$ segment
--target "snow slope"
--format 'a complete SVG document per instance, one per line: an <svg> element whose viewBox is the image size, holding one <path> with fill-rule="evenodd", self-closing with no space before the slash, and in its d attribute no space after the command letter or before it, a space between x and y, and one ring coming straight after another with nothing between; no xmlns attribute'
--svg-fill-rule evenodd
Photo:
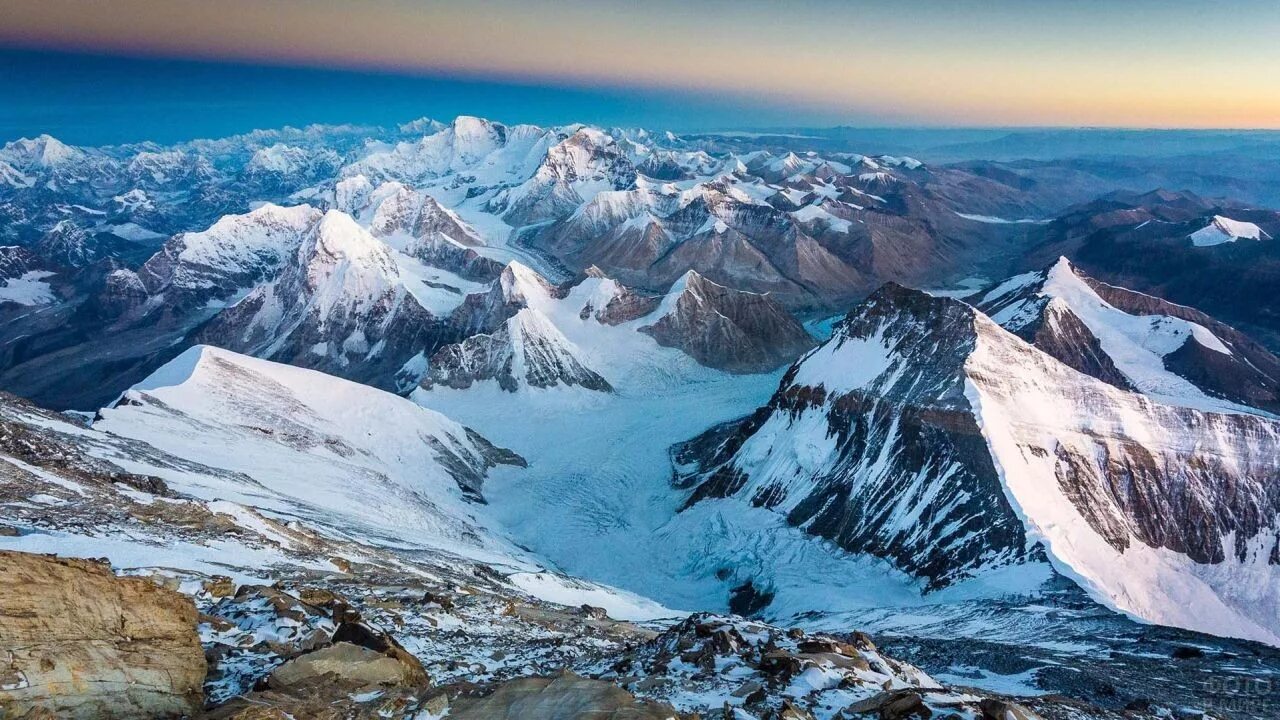
<svg viewBox="0 0 1280 720"><path fill-rule="evenodd" d="M102 409L93 429L144 441L162 450L233 474L225 478L189 475L177 468L161 474L175 488L206 500L229 500L282 515L313 519L367 541L393 545L418 544L497 564L527 556L486 526L475 509L485 475L495 463L517 460L452 420L390 394L321 373L265 361L206 346L191 348L130 390L113 407Z"/></svg>
<svg viewBox="0 0 1280 720"><path fill-rule="evenodd" d="M1241 239L1255 240L1270 239L1269 235L1254 223L1234 220L1225 216L1215 215L1208 225L1190 235L1193 245L1197 247L1209 247L1234 242Z"/></svg>

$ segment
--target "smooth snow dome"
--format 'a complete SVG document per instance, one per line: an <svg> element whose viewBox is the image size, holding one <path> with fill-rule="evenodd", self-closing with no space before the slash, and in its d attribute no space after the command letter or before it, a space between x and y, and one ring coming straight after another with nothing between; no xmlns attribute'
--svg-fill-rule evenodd
<svg viewBox="0 0 1280 720"><path fill-rule="evenodd" d="M1195 246L1200 247L1214 246L1232 242L1241 239L1257 240L1270 239L1269 235L1254 223L1239 221L1223 216L1214 216L1209 225L1191 234L1190 238Z"/></svg>
<svg viewBox="0 0 1280 720"><path fill-rule="evenodd" d="M487 562L535 567L525 554L484 525L458 484L471 476L477 484L488 468L483 450L457 422L394 395L318 372L270 362L207 346L195 346L125 393L126 401L102 410L94 428L147 442L160 449L229 472L219 479L172 469L147 469L178 489L206 500L229 500L286 517L299 517L386 545L419 544Z"/></svg>

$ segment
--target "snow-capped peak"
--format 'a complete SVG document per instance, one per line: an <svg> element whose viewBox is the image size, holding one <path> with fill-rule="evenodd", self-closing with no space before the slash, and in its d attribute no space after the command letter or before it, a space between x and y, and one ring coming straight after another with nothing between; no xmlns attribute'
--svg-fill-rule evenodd
<svg viewBox="0 0 1280 720"><path fill-rule="evenodd" d="M504 269L498 281L502 295L506 302L531 307L541 307L552 299L552 285L534 270L517 261L511 261Z"/></svg>
<svg viewBox="0 0 1280 720"><path fill-rule="evenodd" d="M33 138L23 138L7 143L0 151L0 158L19 169L49 169L75 159L83 152L67 145L46 133Z"/></svg>
<svg viewBox="0 0 1280 720"><path fill-rule="evenodd" d="M1252 359L1237 358L1225 339L1235 342L1239 334L1194 310L1097 282L1083 275L1064 256L1045 271L1027 273L1011 278L981 296L976 302L996 323L1042 348L1072 368L1122 388L1135 390L1165 403L1221 412L1258 412L1234 399L1252 395L1250 402L1269 408L1271 394L1264 391L1275 384L1265 369L1275 363L1251 347L1242 348ZM1256 381L1260 394L1231 391L1230 384L1238 390ZM1217 378L1229 365L1231 381L1224 385ZM1205 359L1200 350L1225 357Z"/></svg>
<svg viewBox="0 0 1280 720"><path fill-rule="evenodd" d="M1191 234L1190 238L1194 246L1201 247L1214 246L1234 242L1241 239L1256 240L1270 239L1270 235L1254 223L1236 220L1220 215L1215 215L1207 226Z"/></svg>

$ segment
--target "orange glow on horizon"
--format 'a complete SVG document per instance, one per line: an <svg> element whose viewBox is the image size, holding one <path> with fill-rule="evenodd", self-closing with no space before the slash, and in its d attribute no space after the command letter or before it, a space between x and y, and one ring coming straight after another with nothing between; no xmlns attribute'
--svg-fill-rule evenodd
<svg viewBox="0 0 1280 720"><path fill-rule="evenodd" d="M673 14L641 19L593 6L576 7L570 14L551 11L546 3L476 2L463 9L447 3L386 1L347 6L302 0L197 2L193 0L90 2L66 0L0 0L0 44L155 56L405 72L426 72L530 81L719 92L763 104L792 103L833 117L845 112L886 118L886 122L943 125L1028 125L1223 128L1280 128L1280 50L1275 42L1231 44L1219 51L1197 46L1182 62L1172 62L1167 49L1125 39L1123 33L1063 37L1056 45L984 27L977 17L972 27L924 24L904 30L873 16L849 15L849 27L775 16L757 6L716 19L713 32L704 20Z"/></svg>

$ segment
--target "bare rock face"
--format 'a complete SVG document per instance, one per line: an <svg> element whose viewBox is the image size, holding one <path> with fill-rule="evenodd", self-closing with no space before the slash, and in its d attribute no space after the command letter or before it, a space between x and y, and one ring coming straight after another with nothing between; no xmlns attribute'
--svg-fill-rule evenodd
<svg viewBox="0 0 1280 720"><path fill-rule="evenodd" d="M734 290L710 281L690 270L672 289L664 302L668 309L656 323L640 329L662 345L683 350L703 365L736 373L768 372L788 363L814 345L813 339L791 315L767 295Z"/></svg>
<svg viewBox="0 0 1280 720"><path fill-rule="evenodd" d="M91 561L0 551L0 686L0 714L16 718L41 708L63 718L155 718L191 715L201 707L206 661L196 632L197 614L191 599L142 579L114 577L107 565Z"/></svg>

